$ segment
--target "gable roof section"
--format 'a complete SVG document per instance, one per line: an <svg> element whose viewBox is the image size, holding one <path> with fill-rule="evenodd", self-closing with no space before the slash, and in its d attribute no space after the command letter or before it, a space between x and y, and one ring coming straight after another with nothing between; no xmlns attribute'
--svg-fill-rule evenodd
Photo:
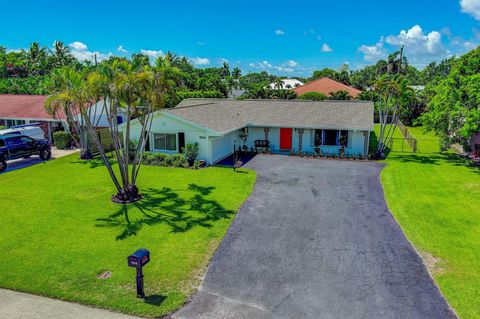
<svg viewBox="0 0 480 319"><path fill-rule="evenodd" d="M189 122L218 133L221 135L246 126L271 127L314 128L337 129L373 130L373 103L360 101L299 101L277 100L244 100L222 99L188 99L181 102L177 107L163 110L162 113L184 119Z"/></svg>
<svg viewBox="0 0 480 319"><path fill-rule="evenodd" d="M53 120L52 116L47 113L44 107L45 100L48 98L44 95L14 95L6 94L4 95L0 95L0 118L21 119ZM61 119L65 119L65 115L61 114Z"/></svg>
<svg viewBox="0 0 480 319"><path fill-rule="evenodd" d="M346 91L355 99L361 92L360 90L336 81L326 77L324 77L301 86L294 89L295 92L299 95L309 92L315 92L322 93L329 96L331 92L340 91Z"/></svg>

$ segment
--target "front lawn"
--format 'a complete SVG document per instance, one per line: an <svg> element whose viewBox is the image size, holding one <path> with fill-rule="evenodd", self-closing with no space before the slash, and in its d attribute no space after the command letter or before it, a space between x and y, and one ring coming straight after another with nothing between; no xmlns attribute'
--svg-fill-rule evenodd
<svg viewBox="0 0 480 319"><path fill-rule="evenodd" d="M237 173L230 169L217 167L198 170L142 166L138 184L145 197L140 203L128 205L126 209L110 201L110 197L115 191L104 167L99 161L80 161L75 153L70 156L0 175L0 247L2 258L0 265L0 286L3 287L149 317L164 315L177 309L185 302L198 286L209 260L224 236L237 210L250 193L255 182L255 172L242 169ZM127 267L127 256L141 247L151 250L151 262L144 267L146 294L145 300L137 299L135 291L135 269ZM111 277L104 279L100 278L101 273L107 276L111 271Z"/></svg>
<svg viewBox="0 0 480 319"><path fill-rule="evenodd" d="M425 140L420 154L391 152L386 159L387 166L382 172L381 177L388 205L393 214L408 237L423 256L442 292L461 318L480 318L480 169L469 165L466 161L452 152L446 153L435 152L438 148L438 142L432 134L424 134L420 127L410 131L417 138Z"/></svg>

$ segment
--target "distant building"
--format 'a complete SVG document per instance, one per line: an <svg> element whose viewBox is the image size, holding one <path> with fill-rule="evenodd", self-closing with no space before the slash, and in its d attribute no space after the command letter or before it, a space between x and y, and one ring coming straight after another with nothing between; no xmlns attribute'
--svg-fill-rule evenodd
<svg viewBox="0 0 480 319"><path fill-rule="evenodd" d="M362 91L352 87L331 79L326 77L324 77L308 83L299 87L295 88L294 91L299 95L310 92L315 92L324 94L327 96L329 96L331 92L342 91L347 91L352 98L356 98Z"/></svg>
<svg viewBox="0 0 480 319"><path fill-rule="evenodd" d="M298 87L304 85L304 83L296 79L282 79L281 81L282 83L271 83L267 86L271 89L293 89Z"/></svg>

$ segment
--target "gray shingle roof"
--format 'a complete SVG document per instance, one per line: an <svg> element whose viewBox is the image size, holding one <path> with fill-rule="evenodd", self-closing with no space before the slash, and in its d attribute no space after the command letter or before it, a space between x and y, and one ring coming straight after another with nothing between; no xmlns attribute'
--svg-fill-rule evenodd
<svg viewBox="0 0 480 319"><path fill-rule="evenodd" d="M356 101L323 101L255 100L211 99L186 99L174 108L164 110L163 112L169 113L217 132L223 134L245 126L256 126L306 128L373 130L374 116L374 107L372 102Z"/></svg>

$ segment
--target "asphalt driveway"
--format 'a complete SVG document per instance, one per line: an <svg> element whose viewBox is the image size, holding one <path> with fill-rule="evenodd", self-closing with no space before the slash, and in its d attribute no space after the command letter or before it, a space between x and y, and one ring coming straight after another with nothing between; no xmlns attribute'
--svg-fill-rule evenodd
<svg viewBox="0 0 480 319"><path fill-rule="evenodd" d="M403 233L387 208L379 178L382 164L371 162L336 161L293 158L286 156L258 156L245 166L256 170L258 175L257 183L252 194L239 211L219 249L214 256L200 290L186 306L173 316L177 318L433 318L438 319L455 317L429 275L421 259L406 239Z"/></svg>

